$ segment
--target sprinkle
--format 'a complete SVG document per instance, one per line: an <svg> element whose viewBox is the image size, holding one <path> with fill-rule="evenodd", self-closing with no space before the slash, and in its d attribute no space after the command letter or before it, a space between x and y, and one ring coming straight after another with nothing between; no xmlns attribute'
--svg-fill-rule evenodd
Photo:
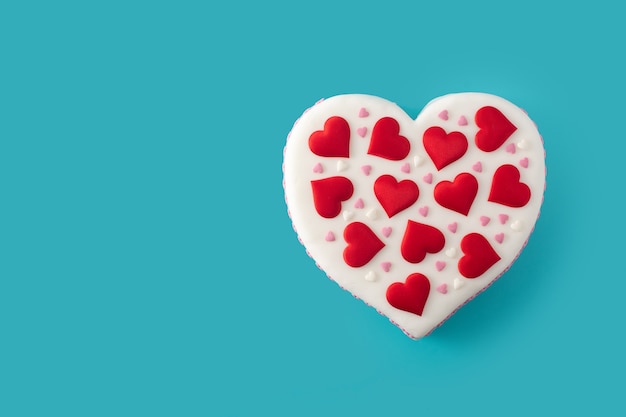
<svg viewBox="0 0 626 417"><path fill-rule="evenodd" d="M326 234L325 239L326 241L330 242L335 241L335 236L333 232L331 231L330 231Z"/></svg>
<svg viewBox="0 0 626 417"><path fill-rule="evenodd" d="M515 144L511 143L507 145L505 149L507 153L508 152L512 154L515 154L516 150Z"/></svg>
<svg viewBox="0 0 626 417"><path fill-rule="evenodd" d="M479 173L482 172L482 164L479 160L479 162L476 162L472 167L472 168L474 171Z"/></svg>
<svg viewBox="0 0 626 417"><path fill-rule="evenodd" d="M445 268L446 264L446 262L442 261L437 261L435 265L437 270L437 271L441 271Z"/></svg>
<svg viewBox="0 0 626 417"><path fill-rule="evenodd" d="M504 233L499 233L494 236L494 237L497 242L501 244L503 241L504 237Z"/></svg>
<svg viewBox="0 0 626 417"><path fill-rule="evenodd" d="M482 226L485 226L490 222L490 218L486 216L481 216L480 218L480 222Z"/></svg>
<svg viewBox="0 0 626 417"><path fill-rule="evenodd" d="M468 122L464 115L460 116L457 123L461 126L465 126L469 123Z"/></svg>
<svg viewBox="0 0 626 417"><path fill-rule="evenodd" d="M457 251L455 247L452 247L447 250L446 250L445 254L450 258L452 258L456 257L457 253Z"/></svg>
<svg viewBox="0 0 626 417"><path fill-rule="evenodd" d="M455 222L451 223L447 226L448 230L452 232L452 233L456 233L457 229L457 224L458 223Z"/></svg>
<svg viewBox="0 0 626 417"><path fill-rule="evenodd" d="M438 115L439 118L443 120L448 120L448 111L446 110L442 110Z"/></svg>
<svg viewBox="0 0 626 417"><path fill-rule="evenodd" d="M429 173L423 176L423 181L427 183L427 184L431 184L433 179L433 177L432 173Z"/></svg>
<svg viewBox="0 0 626 417"><path fill-rule="evenodd" d="M446 294L447 292L447 285L448 284L444 283L436 287L436 290L442 294Z"/></svg>
<svg viewBox="0 0 626 417"><path fill-rule="evenodd" d="M313 168L313 172L316 173L323 173L323 168L321 164L322 163L317 163Z"/></svg>
<svg viewBox="0 0 626 417"><path fill-rule="evenodd" d="M352 219L354 217L354 213L350 211L346 210L347 211L344 211L342 215L343 215L344 220L348 221Z"/></svg>
<svg viewBox="0 0 626 417"><path fill-rule="evenodd" d="M360 118L364 118L369 116L369 112L364 108L361 108L358 115Z"/></svg>
<svg viewBox="0 0 626 417"><path fill-rule="evenodd" d="M410 173L411 168L409 163L402 164L401 171L405 173Z"/></svg>
<svg viewBox="0 0 626 417"><path fill-rule="evenodd" d="M369 282L373 282L376 281L377 278L375 273L373 271L369 271L365 276L365 280Z"/></svg>
<svg viewBox="0 0 626 417"><path fill-rule="evenodd" d="M358 198L355 203L354 206L355 208L360 209L364 208L364 203L362 199L360 198Z"/></svg>
<svg viewBox="0 0 626 417"><path fill-rule="evenodd" d="M524 168L528 168L529 164L529 161L527 157L523 158L519 161L520 166L522 166Z"/></svg>
<svg viewBox="0 0 626 417"><path fill-rule="evenodd" d="M429 209L428 206L423 206L418 209L419 213L423 216L426 217L428 214Z"/></svg>
<svg viewBox="0 0 626 417"><path fill-rule="evenodd" d="M383 236L388 237L389 237L392 231L392 228L390 227L383 227L382 232Z"/></svg>
<svg viewBox="0 0 626 417"><path fill-rule="evenodd" d="M367 132L367 127L361 127L357 129L357 134L362 137L365 137Z"/></svg>
<svg viewBox="0 0 626 417"><path fill-rule="evenodd" d="M361 169L366 176L369 176L372 167L369 165L363 165L361 168Z"/></svg>
<svg viewBox="0 0 626 417"><path fill-rule="evenodd" d="M339 160L338 162L337 160L337 171L339 172L344 171L348 168L348 164L344 161L343 160Z"/></svg>
<svg viewBox="0 0 626 417"><path fill-rule="evenodd" d="M463 286L463 282L458 278L457 277L454 281L454 289L456 290L462 287Z"/></svg>
<svg viewBox="0 0 626 417"><path fill-rule="evenodd" d="M369 219L374 220L378 218L378 211L375 209L370 209L372 210L368 211L366 215Z"/></svg>
<svg viewBox="0 0 626 417"><path fill-rule="evenodd" d="M500 223L504 225L508 220L509 218L509 216L505 214L499 214L499 219Z"/></svg>
<svg viewBox="0 0 626 417"><path fill-rule="evenodd" d="M391 262L382 262L380 265L384 272L389 272L389 271L391 267Z"/></svg>

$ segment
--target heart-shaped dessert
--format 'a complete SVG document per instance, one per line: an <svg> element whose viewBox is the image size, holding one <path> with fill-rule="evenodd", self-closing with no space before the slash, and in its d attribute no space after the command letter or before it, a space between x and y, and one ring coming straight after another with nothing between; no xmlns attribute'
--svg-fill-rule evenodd
<svg viewBox="0 0 626 417"><path fill-rule="evenodd" d="M412 338L424 337L504 273L523 249L538 217L545 186L545 165L542 139L531 119L519 108L500 97L479 93L461 93L443 96L430 102L416 119L412 119L395 104L380 98L366 95L343 95L324 100L305 112L294 126L288 138L284 158L284 188L290 215L301 242L318 265L342 287L378 310Z"/></svg>

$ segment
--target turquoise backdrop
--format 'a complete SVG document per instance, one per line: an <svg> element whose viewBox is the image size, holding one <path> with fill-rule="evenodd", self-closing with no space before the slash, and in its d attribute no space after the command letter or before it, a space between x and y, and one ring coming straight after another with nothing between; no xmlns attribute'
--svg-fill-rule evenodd
<svg viewBox="0 0 626 417"><path fill-rule="evenodd" d="M624 181L626 77L624 3L616 1L429 1L385 2L317 0L313 2L127 1L1 2L0 11L0 416L431 416L626 415L623 392L626 367L624 241ZM340 290L308 257L292 229L283 198L281 163L286 136L296 118L318 99L342 93L367 93L393 100L414 117L432 97L460 91L482 91L503 96L527 110L545 138L549 181L541 217L525 251L506 275L427 338L413 342L372 309Z"/></svg>

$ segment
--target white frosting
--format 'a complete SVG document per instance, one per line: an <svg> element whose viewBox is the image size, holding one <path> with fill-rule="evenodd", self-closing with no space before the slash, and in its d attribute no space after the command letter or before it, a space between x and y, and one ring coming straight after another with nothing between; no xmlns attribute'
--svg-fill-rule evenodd
<svg viewBox="0 0 626 417"><path fill-rule="evenodd" d="M481 93L461 93L447 95L431 101L416 119L412 119L394 103L377 97L364 95L341 95L322 101L304 113L294 126L286 145L284 160L284 187L291 218L301 241L310 255L325 272L342 287L378 310L411 337L419 338L429 333L460 307L502 274L516 258L528 239L539 213L545 186L545 167L543 143L535 125L521 109L499 97ZM431 126L441 126L446 132L459 131L467 137L469 147L463 157L438 171L425 150L422 141L423 132ZM445 248L436 254L429 253L422 262L415 264L405 261L401 255L400 247L408 219L438 228L445 235ZM518 129L494 152L483 152L475 145L474 138L478 129L474 120L475 111L485 106L492 106L500 110ZM397 180L411 179L419 186L419 198L413 205L389 219L373 192L374 181L383 174L393 175ZM346 246L343 236L345 225L357 221L367 224L385 245L366 266L356 268L348 266L343 259L343 251ZM460 248L461 238L472 232L481 233L502 258L477 279L467 279L460 274L457 265L463 254ZM404 160L394 161L367 154L374 123L383 117L392 117L400 124L400 134L410 140L411 150ZM352 197L342 203L342 214L330 219L320 217L314 206L311 181L338 175L349 178L355 188ZM433 197L433 190L441 180L451 181L461 172L471 173L478 180L479 188L468 217L439 205ZM350 158L321 157L309 150L309 138L313 132L323 130L325 121L331 116L340 116L350 124ZM521 181L530 187L531 199L524 207L514 208L488 201L493 174L503 164L513 164L521 174ZM430 293L421 316L394 308L386 299L387 288L394 282L403 282L412 273L423 273L430 281ZM353 209L358 198L363 200L364 209ZM387 238L383 233L383 227L391 227L393 231ZM528 158L528 169L519 165L521 158ZM323 173L313 171L318 162L325 168ZM437 115L446 109L449 117L445 121ZM392 264L388 273L380 265L386 261ZM435 289L446 283L449 291L443 293ZM494 236L504 232L503 243L498 243ZM482 172L476 172L472 166L481 161ZM364 175L363 165L371 165L370 175ZM506 150L509 144L518 145L515 153ZM504 225L500 220L500 213L510 216ZM456 234L450 231L448 225L457 222ZM432 183L428 184L422 177L432 173ZM361 127L367 128L364 138L356 132ZM461 126L457 123L463 115L469 123ZM481 223L481 215L491 219L484 227ZM437 262L447 262L441 271L437 271ZM337 238L328 242L326 237L330 231ZM366 117L359 117L362 107L370 114ZM424 217L418 210L425 206L429 208ZM411 163L410 173L402 169L407 162Z"/></svg>

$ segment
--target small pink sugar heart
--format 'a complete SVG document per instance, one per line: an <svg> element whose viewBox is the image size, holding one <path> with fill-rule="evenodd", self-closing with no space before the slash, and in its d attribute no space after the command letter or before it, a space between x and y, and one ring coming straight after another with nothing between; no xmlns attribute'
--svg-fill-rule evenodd
<svg viewBox="0 0 626 417"><path fill-rule="evenodd" d="M326 234L325 239L326 241L330 242L335 241L335 236L333 232L331 231L330 231Z"/></svg>
<svg viewBox="0 0 626 417"><path fill-rule="evenodd" d="M529 161L527 157L523 158L519 161L520 166L522 166L524 168L528 168L529 162Z"/></svg>
<svg viewBox="0 0 626 417"><path fill-rule="evenodd" d="M448 120L448 111L446 110L442 110L438 115L439 118L443 120Z"/></svg>
<svg viewBox="0 0 626 417"><path fill-rule="evenodd" d="M509 217L508 215L504 214L499 214L499 220L501 224L505 224L508 221Z"/></svg>
<svg viewBox="0 0 626 417"><path fill-rule="evenodd" d="M433 179L433 177L432 173L429 173L423 176L423 181L427 183L427 184L431 184Z"/></svg>
<svg viewBox="0 0 626 417"><path fill-rule="evenodd" d="M454 222L449 224L448 225L447 227L450 232L455 233L456 233L457 229L457 224L458 223Z"/></svg>
<svg viewBox="0 0 626 417"><path fill-rule="evenodd" d="M366 137L365 136L367 132L367 127L359 127L361 128L357 128L357 134L362 137Z"/></svg>
<svg viewBox="0 0 626 417"><path fill-rule="evenodd" d="M444 294L448 293L447 292L447 285L448 284L444 283L436 287L436 289L439 293Z"/></svg>
<svg viewBox="0 0 626 417"><path fill-rule="evenodd" d="M515 154L516 150L515 144L511 143L507 145L505 149L507 153L508 152L512 154Z"/></svg>
<svg viewBox="0 0 626 417"><path fill-rule="evenodd" d="M476 162L472 167L472 168L474 171L479 173L482 172L482 164L479 160L479 162Z"/></svg>
<svg viewBox="0 0 626 417"><path fill-rule="evenodd" d="M358 198L355 203L354 206L355 208L360 209L364 208L364 203L362 199L360 198Z"/></svg>
<svg viewBox="0 0 626 417"><path fill-rule="evenodd" d="M480 218L480 222L482 226L485 226L490 222L490 218L486 216L481 216Z"/></svg>
<svg viewBox="0 0 626 417"><path fill-rule="evenodd" d="M369 112L364 108L361 108L359 111L359 116L360 118L364 118L369 116Z"/></svg>
<svg viewBox="0 0 626 417"><path fill-rule="evenodd" d="M498 243L502 243L504 238L504 233L499 233L495 235L495 239Z"/></svg>
<svg viewBox="0 0 626 417"><path fill-rule="evenodd" d="M371 171L371 166L369 165L363 165L361 168L362 172L367 176L369 176Z"/></svg>
<svg viewBox="0 0 626 417"><path fill-rule="evenodd" d="M437 261L435 264L437 271L441 271L445 268L446 264L446 262L442 261Z"/></svg>
<svg viewBox="0 0 626 417"><path fill-rule="evenodd" d="M380 264L382 269L386 272L390 272L389 271L391 267L391 262L383 262Z"/></svg>
<svg viewBox="0 0 626 417"><path fill-rule="evenodd" d="M419 213L423 216L426 217L428 214L429 209L428 206L423 206L418 209Z"/></svg>
<svg viewBox="0 0 626 417"><path fill-rule="evenodd" d="M382 232L383 236L388 237L389 237L392 231L392 228L390 227L383 227Z"/></svg>
<svg viewBox="0 0 626 417"><path fill-rule="evenodd" d="M464 126L468 125L468 122L466 118L463 115L459 117L458 122L457 122L459 126Z"/></svg>
<svg viewBox="0 0 626 417"><path fill-rule="evenodd" d="M410 173L411 168L409 163L402 164L401 171L405 173Z"/></svg>
<svg viewBox="0 0 626 417"><path fill-rule="evenodd" d="M323 168L321 164L322 163L317 163L313 168L313 172L316 173L323 173Z"/></svg>

